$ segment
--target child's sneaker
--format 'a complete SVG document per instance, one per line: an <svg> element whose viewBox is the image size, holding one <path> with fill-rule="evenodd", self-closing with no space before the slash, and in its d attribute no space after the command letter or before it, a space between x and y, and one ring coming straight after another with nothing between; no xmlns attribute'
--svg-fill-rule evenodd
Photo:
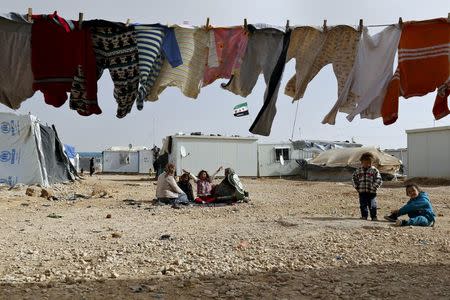
<svg viewBox="0 0 450 300"><path fill-rule="evenodd" d="M371 218L372 221L378 221L378 218L376 217Z"/></svg>
<svg viewBox="0 0 450 300"><path fill-rule="evenodd" d="M384 219L388 220L390 222L396 222L398 220L396 216L392 214L390 215L388 215L384 216Z"/></svg>
<svg viewBox="0 0 450 300"><path fill-rule="evenodd" d="M361 220L367 220L367 217L360 217Z"/></svg>

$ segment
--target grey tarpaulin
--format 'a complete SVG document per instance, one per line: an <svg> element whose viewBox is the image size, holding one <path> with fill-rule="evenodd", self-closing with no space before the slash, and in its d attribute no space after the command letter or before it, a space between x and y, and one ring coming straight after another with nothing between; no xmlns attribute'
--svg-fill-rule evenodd
<svg viewBox="0 0 450 300"><path fill-rule="evenodd" d="M65 181L74 180L74 175L70 168L71 163L70 162L64 153L62 144L59 139L54 128L47 126L40 125L40 127L43 152L47 155L44 156L45 160L45 165L47 172L48 180L49 184L52 184Z"/></svg>

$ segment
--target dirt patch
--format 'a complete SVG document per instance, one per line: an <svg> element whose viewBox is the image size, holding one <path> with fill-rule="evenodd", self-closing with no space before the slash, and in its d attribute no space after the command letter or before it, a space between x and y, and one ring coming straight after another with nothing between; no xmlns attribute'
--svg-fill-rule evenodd
<svg viewBox="0 0 450 300"><path fill-rule="evenodd" d="M120 175L95 175L75 184L51 186L57 201L25 195L26 187L0 191L0 247L0 299L49 298L89 299L158 298L301 298L382 298L393 297L404 299L418 296L424 298L449 299L450 213L448 186L426 187L438 217L434 228L397 228L384 221L375 222L360 220L358 197L350 183L309 182L279 179L242 179L250 194L251 202L217 207L202 207L192 206L177 210L164 206L153 205L156 186L141 180L142 176ZM397 187L383 186L378 192L379 218L408 201L403 190ZM107 193L107 197L89 197L94 190Z"/></svg>

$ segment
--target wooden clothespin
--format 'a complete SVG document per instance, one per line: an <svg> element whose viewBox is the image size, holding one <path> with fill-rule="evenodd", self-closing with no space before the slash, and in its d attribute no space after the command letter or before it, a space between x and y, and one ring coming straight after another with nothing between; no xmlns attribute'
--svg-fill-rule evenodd
<svg viewBox="0 0 450 300"><path fill-rule="evenodd" d="M326 18L323 22L323 31L326 32L327 30L327 22Z"/></svg>
<svg viewBox="0 0 450 300"><path fill-rule="evenodd" d="M363 30L363 19L360 19L359 22L359 29L358 29L361 33Z"/></svg>
<svg viewBox="0 0 450 300"><path fill-rule="evenodd" d="M403 26L403 22L402 17L399 17L399 19L398 23L401 29Z"/></svg>
<svg viewBox="0 0 450 300"><path fill-rule="evenodd" d="M84 14L80 12L79 15L78 26L81 31L82 28L83 16Z"/></svg>
<svg viewBox="0 0 450 300"><path fill-rule="evenodd" d="M126 21L125 26L127 26L127 28L130 24L130 20L129 17Z"/></svg>
<svg viewBox="0 0 450 300"><path fill-rule="evenodd" d="M211 18L207 17L206 24L205 28L208 30L210 26L210 19Z"/></svg>
<svg viewBox="0 0 450 300"><path fill-rule="evenodd" d="M289 20L287 20L286 25L286 31L288 31L290 27L290 26L289 22L290 24Z"/></svg>
<svg viewBox="0 0 450 300"><path fill-rule="evenodd" d="M32 17L33 11L32 13L32 8L28 8L27 16L27 20L28 22L32 22Z"/></svg>

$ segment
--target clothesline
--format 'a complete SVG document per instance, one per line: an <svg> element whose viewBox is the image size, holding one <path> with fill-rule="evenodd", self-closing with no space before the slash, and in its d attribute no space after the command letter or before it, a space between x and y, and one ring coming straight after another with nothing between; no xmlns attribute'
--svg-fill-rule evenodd
<svg viewBox="0 0 450 300"><path fill-rule="evenodd" d="M11 70L12 75L0 78L0 102L15 110L37 91L41 91L47 104L60 108L68 99L70 108L85 116L102 113L97 98L97 81L104 70L108 70L114 85L113 95L117 105L117 118L124 118L136 103L137 110L142 110L145 101L154 102L167 87L177 86L187 98L197 99L201 89L220 79L229 79L220 85L223 89L245 98L250 95L260 75L264 75L266 86L263 105L250 128L251 133L269 136L276 113L276 103L285 66L289 60L296 59L296 69L284 88L284 93L295 101L303 98L308 85L323 67L331 63L338 83L337 101L321 123L334 124L338 111L346 113L349 121L359 114L361 118L372 119L382 117L385 125L394 123L398 116L398 96L407 98L420 93L438 91L433 111L436 120L450 114L447 103L450 87L448 71L450 24L446 18L441 18L405 23L399 18L399 26L375 25L368 26L388 26L374 36L363 30L363 19L359 23L359 30L352 26L330 26L327 30L327 20L324 20L323 29L307 26L291 26L286 22L287 30L265 24L253 24L246 30L247 19L244 19L244 27L212 27L207 17L206 27L167 26L160 24L127 24L98 19L83 21L83 14L79 13L79 21L66 20L55 12L50 15L28 15L9 13L0 24L0 53L2 69ZM405 65L415 67L409 76L404 76ZM397 51L399 68L393 73L393 64ZM431 39L423 39L424 34L430 35ZM54 41L58 41L58 47L52 47ZM405 42L415 41L413 46ZM298 101L295 118L298 112Z"/></svg>
<svg viewBox="0 0 450 300"><path fill-rule="evenodd" d="M400 17L398 23L382 24L375 24L365 25L365 27L386 27L398 24L401 26L403 23L402 17ZM27 14L27 18L31 23L32 19L32 15L33 13L32 8L28 8ZM79 15L79 21L80 27L83 20L83 17L84 13L80 12ZM287 20L286 24L286 28L291 28L300 27L299 25L293 26L291 27L289 24L290 20ZM210 19L208 16L207 18L205 27L208 28L211 26L210 23ZM363 19L359 19L359 26L361 30L363 26ZM323 23L323 28L327 28L327 20L325 19ZM248 23L247 18L245 18L244 21L244 27L246 28ZM131 20L132 19L128 18L125 24L128 25L130 24ZM448 19L450 23L450 11L448 14Z"/></svg>

